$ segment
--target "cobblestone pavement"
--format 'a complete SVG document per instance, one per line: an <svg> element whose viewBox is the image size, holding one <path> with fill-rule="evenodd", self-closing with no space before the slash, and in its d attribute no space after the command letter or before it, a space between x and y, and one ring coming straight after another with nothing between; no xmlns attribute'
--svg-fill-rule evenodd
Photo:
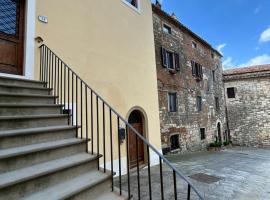
<svg viewBox="0 0 270 200"><path fill-rule="evenodd" d="M189 178L191 181L198 189L207 200L270 200L270 149L264 149L242 148L238 147L220 151L222 152L202 152L183 155L177 155L169 156L168 159L180 170L188 177L199 173L214 176L213 180L218 182L210 183L212 179L206 179L203 177L199 176L199 181ZM173 199L173 179L172 172L163 164L164 186L166 200ZM151 167L152 199L160 199L160 185L159 166ZM143 168L140 172L141 195L141 199L149 199L148 186L148 170ZM186 199L187 186L179 179L177 183L178 199ZM131 176L132 183L131 186L132 194L134 194L134 199L137 199L137 173L132 171ZM127 182L124 177L123 184L123 190L127 190ZM197 199L193 194L191 199Z"/></svg>

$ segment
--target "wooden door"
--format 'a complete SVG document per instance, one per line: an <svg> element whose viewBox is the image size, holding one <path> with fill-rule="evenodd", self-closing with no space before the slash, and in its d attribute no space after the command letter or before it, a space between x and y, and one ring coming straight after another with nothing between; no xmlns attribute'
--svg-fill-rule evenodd
<svg viewBox="0 0 270 200"><path fill-rule="evenodd" d="M25 1L23 0L0 0L0 72L3 73L15 74L22 75L23 71L22 68L23 64L23 60L24 52L23 54L24 44L23 46L24 40L24 17L25 11L24 13Z"/></svg>
<svg viewBox="0 0 270 200"><path fill-rule="evenodd" d="M136 142L136 134L131 132L133 131L130 128L129 131L129 152L130 164L130 168L133 168L137 166L137 152L138 154L138 161L139 165L144 163L144 144L142 140L140 140L139 136ZM143 133L143 124L141 123L133 123L132 125L139 133Z"/></svg>

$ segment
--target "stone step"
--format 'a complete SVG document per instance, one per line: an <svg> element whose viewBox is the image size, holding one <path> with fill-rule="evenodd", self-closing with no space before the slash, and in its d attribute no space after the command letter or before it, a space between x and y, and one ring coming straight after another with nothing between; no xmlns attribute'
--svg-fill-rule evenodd
<svg viewBox="0 0 270 200"><path fill-rule="evenodd" d="M3 116L26 115L51 114L60 114L62 113L63 105L53 104L16 104L4 103L0 103L0 116Z"/></svg>
<svg viewBox="0 0 270 200"><path fill-rule="evenodd" d="M57 97L55 96L47 95L43 95L25 94L12 94L8 93L0 92L0 103L9 103L16 104L20 103L21 104L25 103L30 104L54 104Z"/></svg>
<svg viewBox="0 0 270 200"><path fill-rule="evenodd" d="M0 198L11 199L18 199L32 194L43 190L60 183L75 178L80 174L84 174L93 171L97 172L97 159L100 157L96 155L92 155L85 153L78 154L62 158L24 168L9 172L8 173L0 174Z"/></svg>
<svg viewBox="0 0 270 200"><path fill-rule="evenodd" d="M17 78L6 77L0 76L0 84L18 85L23 86L35 87L39 87L41 88L45 86L47 84L44 82L33 80Z"/></svg>
<svg viewBox="0 0 270 200"><path fill-rule="evenodd" d="M99 195L102 195L104 192L109 190L108 185L110 184L110 180L111 176L107 174L103 173L99 171L90 171L90 172L83 174L80 175L74 178L54 186L37 193L35 193L27 197L23 198L25 200L46 200L51 199L49 200L70 199L76 199L76 196L83 192L87 190L90 191L90 195L94 189L99 191ZM95 199L98 197L92 197L90 196L86 198L89 199ZM83 200L85 199L81 198L79 199ZM106 200L111 200L111 198L110 198Z"/></svg>
<svg viewBox="0 0 270 200"><path fill-rule="evenodd" d="M0 84L0 92L6 93L17 94L17 93L21 94L32 94L47 95L51 95L52 91L53 90L48 88L42 87L36 87L26 86L7 84Z"/></svg>
<svg viewBox="0 0 270 200"><path fill-rule="evenodd" d="M17 116L0 116L0 131L9 130L20 129L29 128L44 127L62 125L68 125L68 122L70 115L61 114L55 115L56 114L52 115L37 115Z"/></svg>
<svg viewBox="0 0 270 200"><path fill-rule="evenodd" d="M65 139L61 140L42 143L24 146L5 149L0 151L0 173L3 173L17 169L22 168L56 159L72 155L86 151L86 141L82 139L73 138L69 139Z"/></svg>
<svg viewBox="0 0 270 200"><path fill-rule="evenodd" d="M26 129L10 130L0 131L0 149L10 148L14 147L23 146L34 144L42 143L46 142L59 140L71 138L76 138L77 128L80 128L76 126L48 126L50 127L46 127L30 128Z"/></svg>

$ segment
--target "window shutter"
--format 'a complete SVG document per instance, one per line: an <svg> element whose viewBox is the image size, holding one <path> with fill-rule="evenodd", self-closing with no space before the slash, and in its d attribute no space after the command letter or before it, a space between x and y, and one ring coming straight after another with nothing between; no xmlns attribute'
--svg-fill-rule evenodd
<svg viewBox="0 0 270 200"><path fill-rule="evenodd" d="M175 70L180 71L180 65L179 54L178 53L174 53L175 65Z"/></svg>
<svg viewBox="0 0 270 200"><path fill-rule="evenodd" d="M166 68L167 68L168 64L168 61L166 55L166 51L162 46L161 48L162 62L163 67Z"/></svg>
<svg viewBox="0 0 270 200"><path fill-rule="evenodd" d="M200 70L200 78L203 79L203 72L201 64L199 68Z"/></svg>
<svg viewBox="0 0 270 200"><path fill-rule="evenodd" d="M196 76L195 62L193 61L191 61L192 69L192 75L195 76Z"/></svg>

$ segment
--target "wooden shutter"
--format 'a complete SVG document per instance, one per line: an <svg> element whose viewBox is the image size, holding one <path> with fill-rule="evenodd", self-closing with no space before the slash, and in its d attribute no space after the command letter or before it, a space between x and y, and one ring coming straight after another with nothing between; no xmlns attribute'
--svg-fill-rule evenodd
<svg viewBox="0 0 270 200"><path fill-rule="evenodd" d="M193 61L191 61L192 69L192 75L195 76L196 76L195 62Z"/></svg>
<svg viewBox="0 0 270 200"><path fill-rule="evenodd" d="M175 70L178 71L180 71L180 65L179 54L178 53L174 53L175 66Z"/></svg>
<svg viewBox="0 0 270 200"><path fill-rule="evenodd" d="M168 62L166 54L166 48L165 50L162 46L161 48L161 54L162 60L162 64L164 68L167 68L168 64Z"/></svg>
<svg viewBox="0 0 270 200"><path fill-rule="evenodd" d="M200 70L199 74L201 79L203 79L203 72L202 67L203 66L199 65L199 70Z"/></svg>

